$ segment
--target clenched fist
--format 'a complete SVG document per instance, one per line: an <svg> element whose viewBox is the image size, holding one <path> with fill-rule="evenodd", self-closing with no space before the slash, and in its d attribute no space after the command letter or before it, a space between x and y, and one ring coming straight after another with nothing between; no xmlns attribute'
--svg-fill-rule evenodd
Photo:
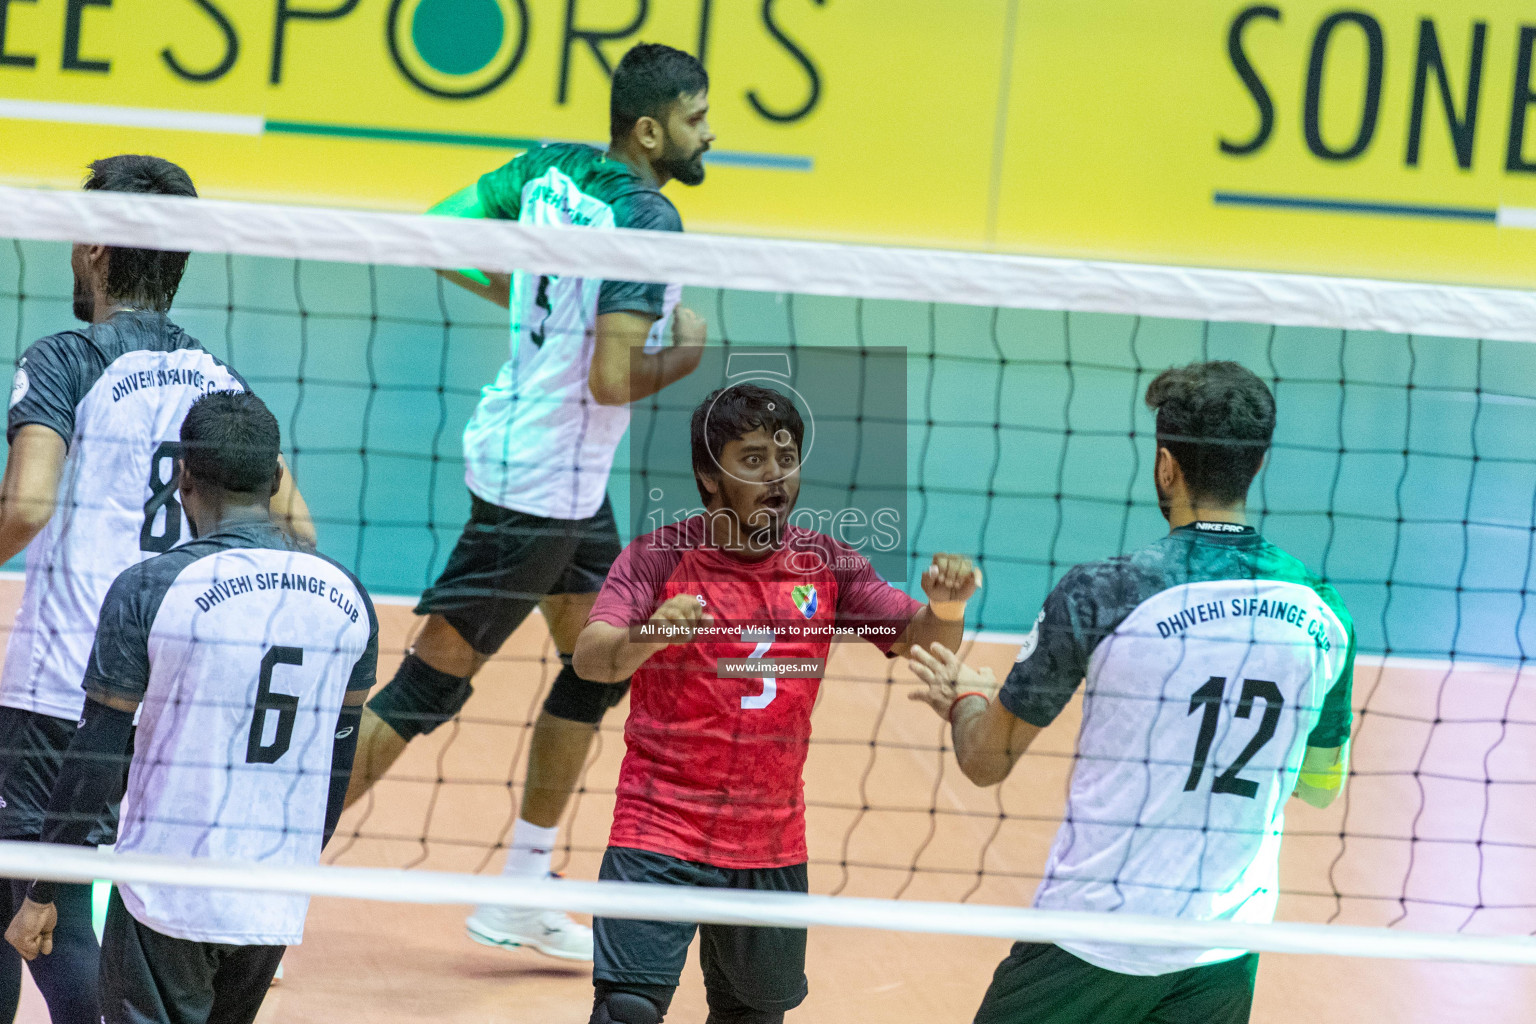
<svg viewBox="0 0 1536 1024"><path fill-rule="evenodd" d="M664 632L658 633L667 643L684 643L692 641L698 629L712 625L714 620L705 612L703 603L695 595L683 593L677 595L665 602L654 612L649 621L650 625Z"/></svg>
<svg viewBox="0 0 1536 1024"><path fill-rule="evenodd" d="M672 327L673 345L683 348L701 347L705 345L707 337L707 322L691 309L680 305L674 309Z"/></svg>
<svg viewBox="0 0 1536 1024"><path fill-rule="evenodd" d="M57 912L54 903L40 904L27 897L5 931L5 938L25 960L31 961L40 955L49 955L53 948L53 935L57 922Z"/></svg>

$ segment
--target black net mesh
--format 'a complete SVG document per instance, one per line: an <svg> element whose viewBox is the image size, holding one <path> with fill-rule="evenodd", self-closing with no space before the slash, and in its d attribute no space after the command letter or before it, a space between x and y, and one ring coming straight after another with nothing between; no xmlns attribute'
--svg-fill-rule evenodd
<svg viewBox="0 0 1536 1024"><path fill-rule="evenodd" d="M1280 411L1274 445L1249 504L1263 533L1335 586L1352 612L1359 639L1353 757L1346 796L1328 811L1293 810L1282 860L1281 918L1507 933L1532 931L1527 861L1533 837L1521 804L1536 773L1529 754L1536 711L1522 673L1536 618L1527 614L1536 523L1536 467L1526 443L1536 425L1536 347L1516 342L689 288L683 301L708 319L711 343L725 352L841 353L855 357L834 379L846 425L902 413L900 545L892 578L917 595L916 576L938 550L971 554L986 573L986 586L970 606L968 659L1004 675L1051 586L1074 564L1132 550L1165 533L1150 480L1155 444L1142 393L1162 368L1199 359L1236 359L1271 385ZM379 601L384 643L379 678L388 679L415 630L411 603L440 573L470 512L458 434L508 353L505 313L423 270L195 254L171 317L242 373L280 418L286 456L315 516L323 549L354 571ZM837 645L815 714L806 781L813 891L1019 904L1030 897L1061 819L1079 702L1036 743L1004 786L981 791L959 777L939 722L905 697L911 673L864 645ZM530 729L561 662L537 615L490 661L461 717L418 743L343 825L326 857L337 863L496 871L522 791ZM0 245L0 327L14 338L13 361L33 340L71 325L68 250L46 243ZM593 878L612 812L624 708L607 716L563 829L557 867ZM642 521L630 497L631 474L650 466L651 438L684 409L664 392L636 414L637 428L620 448L610 489L625 540ZM902 352L902 393L872 387L858 354Z"/></svg>

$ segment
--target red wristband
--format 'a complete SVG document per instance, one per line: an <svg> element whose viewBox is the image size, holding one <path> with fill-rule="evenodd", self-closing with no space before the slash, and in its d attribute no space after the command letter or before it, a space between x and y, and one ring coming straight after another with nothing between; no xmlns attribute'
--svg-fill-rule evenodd
<svg viewBox="0 0 1536 1024"><path fill-rule="evenodd" d="M953 725L954 719L954 712L959 703L965 699L971 697L980 697L985 703L990 704L990 700L987 695L979 691L969 691L964 693L959 694L952 703L950 708L948 717L951 724Z"/></svg>

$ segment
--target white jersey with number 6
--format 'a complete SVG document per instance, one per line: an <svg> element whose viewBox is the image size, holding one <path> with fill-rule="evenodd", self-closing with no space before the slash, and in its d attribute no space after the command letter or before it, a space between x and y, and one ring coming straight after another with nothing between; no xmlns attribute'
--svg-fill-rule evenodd
<svg viewBox="0 0 1536 1024"><path fill-rule="evenodd" d="M291 549L288 538L266 521L226 529L129 568L113 583L104 604L85 682L91 693L142 702L116 848L119 852L313 866L320 857L338 718L347 690L368 690L375 678L378 626L370 599L352 574L325 557ZM300 942L309 897L126 883L119 887L126 908L139 922L165 935L196 941L280 946Z"/></svg>
<svg viewBox="0 0 1536 1024"><path fill-rule="evenodd" d="M176 463L180 425L191 403L210 390L248 390L243 380L162 314L146 311L124 311L105 322L45 337L32 345L17 363L8 418L8 440L29 423L56 430L68 446L54 513L27 550L25 589L0 676L0 705L74 721L81 716L84 698L81 682L103 598L115 577L130 565L169 549L191 534L177 498Z"/></svg>
<svg viewBox="0 0 1536 1024"><path fill-rule="evenodd" d="M1354 643L1352 621L1335 591L1248 527L1199 522L1127 556L1075 567L1056 585L999 696L1005 707L1022 720L1043 728L1058 715L1086 676L1083 716L1068 803L1034 904L1039 908L1139 914L1186 919L1272 921L1279 892L1278 866L1285 811L1307 747L1338 748L1348 739ZM1131 975L1157 975L1242 956L1244 950L1136 947L1109 943L1071 943L1062 948L1099 967Z"/></svg>

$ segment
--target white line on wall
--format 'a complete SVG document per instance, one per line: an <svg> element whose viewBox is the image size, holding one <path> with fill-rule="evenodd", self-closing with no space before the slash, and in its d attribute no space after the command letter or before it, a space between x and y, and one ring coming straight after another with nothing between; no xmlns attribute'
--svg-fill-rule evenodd
<svg viewBox="0 0 1536 1024"><path fill-rule="evenodd" d="M261 116L68 103L0 98L0 118L19 120L73 123L122 127L159 129L253 136L263 135L266 120Z"/></svg>

